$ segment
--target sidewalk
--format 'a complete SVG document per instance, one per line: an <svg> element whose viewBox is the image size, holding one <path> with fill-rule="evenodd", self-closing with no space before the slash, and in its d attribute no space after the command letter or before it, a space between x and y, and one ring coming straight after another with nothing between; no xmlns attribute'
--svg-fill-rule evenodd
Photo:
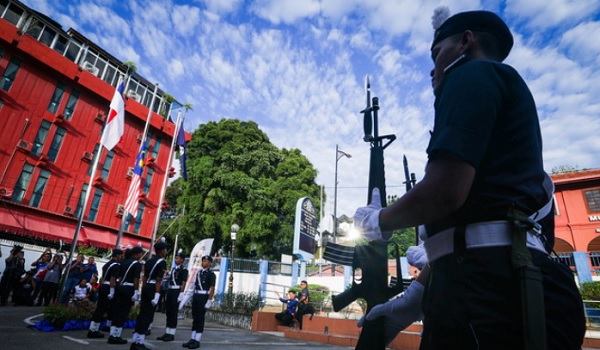
<svg viewBox="0 0 600 350"><path fill-rule="evenodd" d="M0 348L4 350L34 350L81 350L84 345L86 350L115 349L128 350L131 342L132 329L123 329L123 338L130 342L126 345L108 345L106 341L108 333L104 339L87 339L87 330L72 331L43 332L26 327L42 319L43 307L22 307L9 306L0 308L0 334L2 334ZM351 348L281 337L279 333L269 333L255 332L207 322L201 344L201 349L208 350L268 349L280 350L294 348L313 350L319 349L346 350ZM146 337L145 345L151 349L181 350L183 343L188 341L190 336L192 320L188 318L179 321L175 341L169 342L155 340L164 333L166 318L164 313L156 313L151 335Z"/></svg>

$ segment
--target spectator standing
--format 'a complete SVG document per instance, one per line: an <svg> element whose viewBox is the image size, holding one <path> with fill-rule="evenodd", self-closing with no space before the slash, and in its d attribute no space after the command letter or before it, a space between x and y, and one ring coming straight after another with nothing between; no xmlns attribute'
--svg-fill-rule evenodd
<svg viewBox="0 0 600 350"><path fill-rule="evenodd" d="M5 269L0 280L0 306L6 306L10 295L17 284L21 275L20 270L23 270L24 262L22 248L23 247L15 245L11 250L9 255L5 260Z"/></svg>
<svg viewBox="0 0 600 350"><path fill-rule="evenodd" d="M81 277L82 279L86 279L86 281L91 281L93 277L98 275L98 270L95 262L95 258L91 256L89 257L88 258L88 262L82 265L81 270Z"/></svg>
<svg viewBox="0 0 600 350"><path fill-rule="evenodd" d="M191 338L188 342L184 343L183 346L190 349L195 349L200 347L200 341L202 337L204 329L206 311L211 308L214 294L214 290L216 282L216 275L211 269L213 258L207 255L202 257L202 267L196 274L194 281L194 294L192 298L192 314L193 320Z"/></svg>
<svg viewBox="0 0 600 350"><path fill-rule="evenodd" d="M70 294L74 287L79 284L82 277L82 266L84 263L84 258L83 254L78 254L76 258L71 263L69 267L69 273L65 288L60 301L63 304L68 304Z"/></svg>
<svg viewBox="0 0 600 350"><path fill-rule="evenodd" d="M41 255L36 261L31 264L31 266L35 267L35 274L33 275L33 279L35 282L35 289L32 296L33 300L37 300L36 306L41 306L42 302L41 293L43 283L46 273L46 268L48 264L52 259L52 252L48 249L41 254Z"/></svg>
<svg viewBox="0 0 600 350"><path fill-rule="evenodd" d="M58 289L58 284L61 276L62 270L62 264L63 258L62 254L56 254L51 262L47 265L46 269L47 271L44 277L41 294L42 302L43 306L48 306L52 302L56 300Z"/></svg>

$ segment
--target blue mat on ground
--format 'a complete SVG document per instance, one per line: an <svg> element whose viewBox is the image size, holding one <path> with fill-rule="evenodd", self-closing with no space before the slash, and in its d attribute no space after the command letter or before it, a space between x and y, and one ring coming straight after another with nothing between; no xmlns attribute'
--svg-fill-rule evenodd
<svg viewBox="0 0 600 350"><path fill-rule="evenodd" d="M37 322L33 325L28 326L28 328L32 328L44 332L64 331L79 330L85 330L89 329L91 321L82 321L72 320L65 322L64 326L60 329L52 326L49 320L45 319ZM131 320L126 321L123 328L135 328L135 321ZM101 322L100 328L106 327L106 322Z"/></svg>

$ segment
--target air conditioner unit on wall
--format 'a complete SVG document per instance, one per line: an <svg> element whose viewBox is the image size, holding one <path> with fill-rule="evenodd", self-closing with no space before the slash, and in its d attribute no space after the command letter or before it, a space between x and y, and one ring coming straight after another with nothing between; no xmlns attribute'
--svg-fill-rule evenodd
<svg viewBox="0 0 600 350"><path fill-rule="evenodd" d="M32 144L24 140L19 140L17 147L22 150L29 152L31 150L32 146Z"/></svg>
<svg viewBox="0 0 600 350"><path fill-rule="evenodd" d="M141 102L141 95L139 95L136 91L132 90L128 90L127 95L128 97L133 99L137 101L137 102Z"/></svg>
<svg viewBox="0 0 600 350"><path fill-rule="evenodd" d="M96 75L97 76L99 72L99 69L96 67L90 62L84 62L83 66L83 70L84 69L92 74Z"/></svg>
<svg viewBox="0 0 600 350"><path fill-rule="evenodd" d="M116 210L115 215L118 217L122 217L124 214L125 208L124 210L124 205L120 205L122 204L118 205Z"/></svg>
<svg viewBox="0 0 600 350"><path fill-rule="evenodd" d="M130 179L132 178L134 173L134 169L133 167L129 167L127 172L126 174L126 178Z"/></svg>
<svg viewBox="0 0 600 350"><path fill-rule="evenodd" d="M4 187L0 187L0 198L3 198L8 199L12 196L13 192L13 190Z"/></svg>
<svg viewBox="0 0 600 350"><path fill-rule="evenodd" d="M105 120L105 114L101 113L98 113L95 118L95 121L101 124L103 124Z"/></svg>
<svg viewBox="0 0 600 350"><path fill-rule="evenodd" d="M82 160L88 161L92 161L93 157L93 153L89 152L84 152L82 156Z"/></svg>

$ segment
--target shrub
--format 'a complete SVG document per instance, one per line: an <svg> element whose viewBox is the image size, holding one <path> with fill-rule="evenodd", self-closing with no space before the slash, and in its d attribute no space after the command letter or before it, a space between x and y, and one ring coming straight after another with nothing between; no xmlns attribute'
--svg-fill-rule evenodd
<svg viewBox="0 0 600 350"><path fill-rule="evenodd" d="M593 282L585 282L581 283L580 292L583 300L594 301L598 301L593 303L584 303L588 306L594 308L600 308L600 282L591 281Z"/></svg>
<svg viewBox="0 0 600 350"><path fill-rule="evenodd" d="M77 303L71 304L68 306L61 304L56 304L50 305L43 310L44 318L51 322L51 325L57 328L62 328L66 322L71 320L82 321L90 320L95 307L95 305L88 301L82 301Z"/></svg>
<svg viewBox="0 0 600 350"><path fill-rule="evenodd" d="M248 315L264 306L262 299L257 293L227 293L223 294L219 294L215 296L216 305L216 309L224 312Z"/></svg>

